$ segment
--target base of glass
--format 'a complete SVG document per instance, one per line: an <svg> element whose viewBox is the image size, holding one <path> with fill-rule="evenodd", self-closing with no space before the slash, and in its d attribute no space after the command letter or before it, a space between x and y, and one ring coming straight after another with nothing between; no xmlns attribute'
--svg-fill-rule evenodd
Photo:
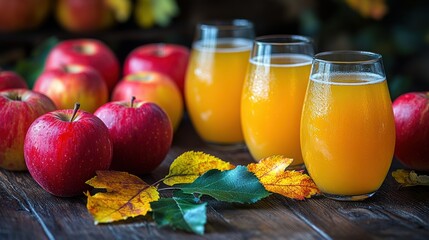
<svg viewBox="0 0 429 240"><path fill-rule="evenodd" d="M220 143L206 142L206 145L215 150L224 151L243 151L247 149L246 145L244 142L234 143Z"/></svg>
<svg viewBox="0 0 429 240"><path fill-rule="evenodd" d="M305 164L303 163L301 164L291 165L286 168L288 170L292 170L299 171L307 169L305 168Z"/></svg>
<svg viewBox="0 0 429 240"><path fill-rule="evenodd" d="M321 194L328 198L339 201L361 201L371 197L375 194L375 192L371 192L371 193L356 195L339 195L333 194L323 193Z"/></svg>

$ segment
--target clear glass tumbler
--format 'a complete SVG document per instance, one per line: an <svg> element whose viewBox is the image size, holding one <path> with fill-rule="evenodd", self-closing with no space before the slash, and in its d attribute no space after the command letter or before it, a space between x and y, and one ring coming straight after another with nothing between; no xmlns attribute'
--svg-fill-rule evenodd
<svg viewBox="0 0 429 240"><path fill-rule="evenodd" d="M209 145L224 149L244 148L240 117L240 100L242 88L251 48L254 37L254 31L253 24L247 20L240 19L226 22L216 22L202 23L198 25L195 38L193 45L185 83L185 97L188 111L191 120L199 136Z"/></svg>
<svg viewBox="0 0 429 240"><path fill-rule="evenodd" d="M335 51L316 54L313 63L309 83L303 109L301 124L301 143L304 161L310 175L323 194L330 198L338 200L361 200L372 196L382 184L388 172L393 157L395 140L395 130L392 106L381 56L375 53L358 51Z"/></svg>
<svg viewBox="0 0 429 240"><path fill-rule="evenodd" d="M290 167L298 169L304 168L300 143L300 126L302 107L309 79L313 53L313 47L312 40L308 37L293 35L271 35L256 38L253 45L249 66L242 92L241 109L242 126L246 145L253 157L257 161L273 155L283 155L294 159Z"/></svg>

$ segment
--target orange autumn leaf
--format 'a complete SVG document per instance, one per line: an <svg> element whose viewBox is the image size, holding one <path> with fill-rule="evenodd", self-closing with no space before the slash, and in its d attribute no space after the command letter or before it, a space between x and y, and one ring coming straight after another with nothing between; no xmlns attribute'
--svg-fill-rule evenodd
<svg viewBox="0 0 429 240"><path fill-rule="evenodd" d="M280 194L287 197L300 200L311 197L313 195L319 193L319 189L308 175L298 171L290 170L285 170L293 160L282 156L273 156L261 160L259 163L252 163L247 166L248 170L256 175L267 191Z"/></svg>
<svg viewBox="0 0 429 240"><path fill-rule="evenodd" d="M159 199L159 194L156 188L149 185L136 176L124 172L112 171L97 171L97 176L87 181L86 183L98 189L105 189L107 192L99 192L92 196L87 191L87 208L88 210L94 218L95 224L112 222L142 215L146 215L147 212L151 210L150 203Z"/></svg>
<svg viewBox="0 0 429 240"><path fill-rule="evenodd" d="M361 16L365 17L369 17L378 20L385 16L387 14L388 8L386 2L386 0L346 0L346 3L353 9L361 14Z"/></svg>
<svg viewBox="0 0 429 240"><path fill-rule="evenodd" d="M177 184L187 183L191 183L200 176L206 172L213 169L222 170L220 171L229 170L235 168L235 166L218 158L208 154L202 152L188 151L177 157L170 166L169 173L165 178L163 182L167 185L171 186Z"/></svg>

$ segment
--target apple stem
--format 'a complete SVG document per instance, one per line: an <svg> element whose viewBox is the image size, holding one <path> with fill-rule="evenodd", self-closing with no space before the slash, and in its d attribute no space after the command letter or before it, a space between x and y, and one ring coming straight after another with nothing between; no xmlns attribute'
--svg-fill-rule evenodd
<svg viewBox="0 0 429 240"><path fill-rule="evenodd" d="M134 97L136 96L132 96L131 99L130 103L130 107L133 108L133 105L136 98Z"/></svg>
<svg viewBox="0 0 429 240"><path fill-rule="evenodd" d="M72 115L70 119L70 123L71 121L72 123L75 118L78 111L80 107L80 104L79 103L75 103Z"/></svg>
<svg viewBox="0 0 429 240"><path fill-rule="evenodd" d="M156 55L160 57L164 56L165 55L164 48L164 43L159 43L158 45L157 43Z"/></svg>
<svg viewBox="0 0 429 240"><path fill-rule="evenodd" d="M16 97L16 101L21 101L22 100L22 96L21 95L17 95Z"/></svg>

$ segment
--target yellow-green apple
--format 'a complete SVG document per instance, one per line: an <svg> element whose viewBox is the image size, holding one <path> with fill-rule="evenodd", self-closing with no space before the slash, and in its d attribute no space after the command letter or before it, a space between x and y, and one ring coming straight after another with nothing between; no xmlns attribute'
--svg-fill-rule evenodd
<svg viewBox="0 0 429 240"><path fill-rule="evenodd" d="M19 31L34 28L40 25L46 17L48 15L51 3L51 0L0 0L0 7L1 11L0 18L0 31L5 32Z"/></svg>
<svg viewBox="0 0 429 240"><path fill-rule="evenodd" d="M60 68L47 69L37 79L33 88L34 91L42 93L51 98L56 105L58 109L67 109L72 108L75 102L80 102L82 110L93 112L99 107L108 101L108 92L106 84L103 80L99 73L89 66L68 64Z"/></svg>
<svg viewBox="0 0 429 240"><path fill-rule="evenodd" d="M166 111L172 123L174 131L179 125L183 115L184 107L183 100L177 87L167 75L152 71L142 71L136 73L130 74L124 77L116 86L112 94L112 101L122 101L127 100L134 96L139 100L149 101L157 104L165 111Z"/></svg>
<svg viewBox="0 0 429 240"><path fill-rule="evenodd" d="M99 108L94 114L102 120L109 129L110 137L113 143L113 156L111 169L115 170L126 171L135 174L142 174L150 172L160 165L166 156L170 148L172 141L172 130L171 123L167 115L159 106L154 103L142 101L136 101L133 96L130 101L119 101L107 103Z"/></svg>
<svg viewBox="0 0 429 240"><path fill-rule="evenodd" d="M400 95L393 103L393 107L396 130L396 137L395 154L398 159L406 166L416 170L429 171L429 92L411 92Z"/></svg>
<svg viewBox="0 0 429 240"><path fill-rule="evenodd" d="M107 170L110 166L112 158L112 142L110 139L108 130L104 123L98 118L92 114L78 109L78 103L74 109L58 110L43 115L36 119L29 128L24 143L24 154L26 164L31 175L38 184L48 192L54 195L62 197L69 197L79 195L87 188L85 182L94 176L97 170Z"/></svg>
<svg viewBox="0 0 429 240"><path fill-rule="evenodd" d="M0 91L0 167L10 170L17 171L27 170L24 158L24 140L27 130L35 119L48 112L56 110L54 103L45 95L26 89L10 89L8 90Z"/></svg>
<svg viewBox="0 0 429 240"><path fill-rule="evenodd" d="M17 88L23 88L28 89L28 86L25 81L21 76L16 73L12 71L0 71L0 91L8 89Z"/></svg>
<svg viewBox="0 0 429 240"><path fill-rule="evenodd" d="M56 11L55 11L57 19L61 26L70 31L75 32L85 32L101 30L108 28L113 25L114 21L113 13L111 9L108 4L108 0L57 0Z"/></svg>
<svg viewBox="0 0 429 240"><path fill-rule="evenodd" d="M102 42L94 39L73 39L69 40L66 40L59 43L49 52L45 64L45 69L60 68L69 64L76 64L90 66L99 72L99 73L103 78L107 85L109 92L112 90L119 79L120 67L118 59L110 48Z"/></svg>
<svg viewBox="0 0 429 240"><path fill-rule="evenodd" d="M163 73L170 77L178 86L183 97L185 76L189 59L189 49L184 46L173 44L165 44L159 43L157 44L148 44L138 47L128 54L124 62L123 73L124 76L141 71L154 71Z"/></svg>

